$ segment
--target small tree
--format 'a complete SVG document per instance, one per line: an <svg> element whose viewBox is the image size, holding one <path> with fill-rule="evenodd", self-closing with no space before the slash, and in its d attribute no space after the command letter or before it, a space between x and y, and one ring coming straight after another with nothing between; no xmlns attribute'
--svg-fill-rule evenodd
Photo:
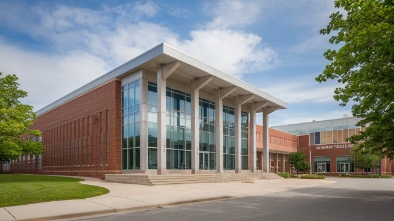
<svg viewBox="0 0 394 221"><path fill-rule="evenodd" d="M364 148L363 149L360 145L356 145L351 149L350 153L354 160L355 167L361 169L362 171L362 175L364 175L364 169L369 168L373 168L377 166L381 158L381 153L371 152L369 148L368 150Z"/></svg>
<svg viewBox="0 0 394 221"><path fill-rule="evenodd" d="M301 150L299 148L298 152L290 154L289 159L289 164L293 166L297 173L297 176L299 171L305 171L309 169L310 167L306 160L305 159L307 155Z"/></svg>
<svg viewBox="0 0 394 221"><path fill-rule="evenodd" d="M19 84L17 82L18 79L16 75L7 75L3 77L0 71L0 168L3 162L7 162L11 160L19 158L22 155L37 155L43 153L44 147L40 142L33 142L35 141L21 139L21 135L41 136L41 132L36 130L30 130L29 128L37 118L33 110L33 106L22 104L19 99L27 96L28 93L18 88Z"/></svg>

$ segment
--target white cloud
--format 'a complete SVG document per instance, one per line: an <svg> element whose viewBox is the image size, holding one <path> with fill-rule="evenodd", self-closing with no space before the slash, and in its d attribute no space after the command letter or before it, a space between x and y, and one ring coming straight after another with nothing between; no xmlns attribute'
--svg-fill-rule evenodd
<svg viewBox="0 0 394 221"><path fill-rule="evenodd" d="M188 10L184 8L182 8L175 6L171 5L169 6L168 7L167 12L171 15L175 17L182 18L187 18L191 17L192 13Z"/></svg>
<svg viewBox="0 0 394 221"><path fill-rule="evenodd" d="M59 98L107 72L108 68L105 62L99 58L82 51L75 51L68 54L51 56L46 54L27 51L5 43L6 42L0 41L0 64L3 74L15 74L19 77L20 88L28 92L28 97L24 99L28 104L35 106L35 111Z"/></svg>
<svg viewBox="0 0 394 221"><path fill-rule="evenodd" d="M324 83L326 84L313 83L291 82L284 82L286 83L276 84L270 87L260 88L264 91L270 93L268 94L273 94L280 99L288 103L295 103L306 102L321 103L325 102L334 101L334 91L336 87L339 87L339 85Z"/></svg>
<svg viewBox="0 0 394 221"><path fill-rule="evenodd" d="M303 41L293 47L291 51L292 51L298 54L308 53L309 52L316 51L316 50L316 49L323 48L322 49L327 47L328 38L325 36L320 35L316 35L311 37L310 38ZM318 51L320 51L321 50L317 50Z"/></svg>
<svg viewBox="0 0 394 221"><path fill-rule="evenodd" d="M64 32L66 30L73 29L77 29L82 26L86 27L87 26L93 27L98 23L102 22L103 18L96 12L86 8L68 7L61 5L59 5L53 10L41 7L37 7L33 9L38 16L40 21L40 25L42 29L56 31ZM43 36L46 33L42 33Z"/></svg>
<svg viewBox="0 0 394 221"><path fill-rule="evenodd" d="M270 47L265 46L260 36L234 29L229 29L234 25L226 24L227 29L219 28L214 28L214 23L219 25L219 17L224 18L231 15L222 15L217 13L212 22L197 30L190 30L190 39L181 39L175 31L163 26L143 19L156 15L159 10L157 5L151 2L144 3L139 3L122 5L114 8L104 6L95 10L91 9L49 3L48 8L38 4L31 6L18 3L11 3L18 7L10 13L4 13L1 23L45 46L48 52L38 52L30 48L20 48L16 45L17 41L0 41L0 65L4 74L14 73L19 76L22 88L29 92L28 102L37 109L61 97L88 82L104 74L110 69L116 67L162 42L166 42L220 70L237 77L256 71L266 70L274 66L278 63L277 53ZM235 1L229 5L234 13L240 6L241 14L248 14L245 10L252 7L256 2L241 5ZM257 11L253 11L251 16L241 21L237 19L228 22L238 21L235 26L249 24L254 21ZM223 10L226 2L220 2L220 6Z"/></svg>
<svg viewBox="0 0 394 221"><path fill-rule="evenodd" d="M133 11L142 13L143 14L147 16L152 17L156 14L159 9L158 5L150 1L149 1L145 3L137 2L136 3L133 7Z"/></svg>
<svg viewBox="0 0 394 221"><path fill-rule="evenodd" d="M208 29L210 30L199 30L191 32L191 40L187 40L178 42L171 42L174 46L218 69L228 74L238 77L251 72L269 69L277 63L277 55L275 51L268 47L263 47L261 38L259 36L238 31L229 30Z"/></svg>
<svg viewBox="0 0 394 221"><path fill-rule="evenodd" d="M114 64L119 65L141 54L155 46L163 42L178 42L178 36L167 28L159 25L148 22L140 22L135 24L130 24L118 27L114 32L109 32L102 36L100 45L109 45L107 53L107 58L112 59Z"/></svg>
<svg viewBox="0 0 394 221"><path fill-rule="evenodd" d="M214 15L213 21L209 22L207 26L210 28L224 28L244 27L249 25L255 22L258 18L262 10L263 2L258 0L251 1L233 0L223 0L219 1L211 1L205 5L205 9L209 12Z"/></svg>

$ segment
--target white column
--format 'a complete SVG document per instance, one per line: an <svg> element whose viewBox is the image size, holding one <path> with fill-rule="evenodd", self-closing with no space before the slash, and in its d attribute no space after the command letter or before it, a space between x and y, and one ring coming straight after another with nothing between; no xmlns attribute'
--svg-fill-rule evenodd
<svg viewBox="0 0 394 221"><path fill-rule="evenodd" d="M208 76L193 80L192 79L191 86L192 84L191 103L191 115L192 120L191 124L192 128L191 127L192 139L192 154L191 159L192 163L191 167L192 169L192 173L197 174L199 173L199 122L199 90L209 83L213 78L212 76Z"/></svg>
<svg viewBox="0 0 394 221"><path fill-rule="evenodd" d="M256 170L256 109L255 104L254 102L251 106L250 111L250 152L249 150L250 156L250 163L249 168L250 166L250 170L253 174Z"/></svg>
<svg viewBox="0 0 394 221"><path fill-rule="evenodd" d="M257 160L256 153L256 127L256 111L260 109L267 105L268 101L265 101L261 102L257 102L252 104L250 110L250 142L251 140L250 150L249 155L250 153L250 169L252 173L256 172L256 158Z"/></svg>
<svg viewBox="0 0 394 221"><path fill-rule="evenodd" d="M242 105L251 100L254 96L255 95L243 95L245 96L240 96L236 98L234 103L235 105L235 156L235 172L237 173L241 172L242 168L242 148L241 123L241 113Z"/></svg>
<svg viewBox="0 0 394 221"><path fill-rule="evenodd" d="M215 114L216 120L215 118L216 134L216 169L218 173L223 173L223 99L232 93L236 90L236 86L231 86L233 87L228 87L216 90L215 95Z"/></svg>
<svg viewBox="0 0 394 221"><path fill-rule="evenodd" d="M235 124L235 171L236 173L240 173L242 169L241 160L241 147L242 143L241 132L241 112L240 97L237 97L235 100L235 120L234 118Z"/></svg>
<svg viewBox="0 0 394 221"><path fill-rule="evenodd" d="M157 103L158 107L157 114L157 156L157 173L160 175L166 174L166 79L163 78L163 66L159 66L157 72Z"/></svg>
<svg viewBox="0 0 394 221"><path fill-rule="evenodd" d="M263 158L264 156L263 163L263 170L267 172L271 171L269 169L270 162L269 161L269 122L268 115L269 117L268 111L268 107L265 107L263 111Z"/></svg>
<svg viewBox="0 0 394 221"><path fill-rule="evenodd" d="M141 150L140 159L140 170L146 172L148 169L148 118L147 120L148 108L147 104L148 82L144 75L141 79L141 90L140 94L141 94L140 115L141 118L140 123L140 145L141 143L140 152Z"/></svg>
<svg viewBox="0 0 394 221"><path fill-rule="evenodd" d="M216 131L215 129L216 135L216 171L219 173L223 173L223 103L221 97L221 91L220 89L215 91L215 121Z"/></svg>
<svg viewBox="0 0 394 221"><path fill-rule="evenodd" d="M192 139L191 148L192 151L191 156L191 164L192 173L194 174L198 174L199 172L199 120L199 90L195 90L195 81L193 81L192 84L193 90L192 88L191 99L191 121L192 119L191 126Z"/></svg>
<svg viewBox="0 0 394 221"><path fill-rule="evenodd" d="M157 172L160 176L166 174L166 79L172 75L180 65L180 61L175 61L168 64L159 66L157 70L157 103L158 107L157 114L157 125L158 129L157 134L157 163L158 165Z"/></svg>

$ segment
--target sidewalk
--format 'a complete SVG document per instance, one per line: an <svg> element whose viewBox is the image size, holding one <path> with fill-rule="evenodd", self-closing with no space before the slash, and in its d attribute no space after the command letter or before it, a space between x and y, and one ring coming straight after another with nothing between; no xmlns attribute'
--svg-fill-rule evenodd
<svg viewBox="0 0 394 221"><path fill-rule="evenodd" d="M336 181L324 180L288 179L256 180L255 183L243 183L239 182L219 183L185 184L179 185L147 186L130 184L110 183L94 178L81 177L86 180L81 183L104 187L110 190L109 194L80 200L75 200L57 201L10 207L0 208L0 221L21 220L40 220L63 219L84 216L113 213L125 211L142 210L181 204L232 198L263 195L268 193L277 192L332 183Z"/></svg>

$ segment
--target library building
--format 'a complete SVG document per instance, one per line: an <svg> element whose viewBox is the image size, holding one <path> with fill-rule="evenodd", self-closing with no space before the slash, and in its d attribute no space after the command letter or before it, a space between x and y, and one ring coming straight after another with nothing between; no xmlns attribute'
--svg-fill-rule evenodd
<svg viewBox="0 0 394 221"><path fill-rule="evenodd" d="M357 119L349 118L275 127L269 128L269 117L271 113L287 108L287 104L279 99L216 69L164 43L163 43L155 47L48 105L37 112L37 119L31 128L42 131L42 136L34 139L43 143L46 148L43 156L24 156L3 165L2 169L14 173L28 173L88 176L109 180L111 176L116 181L121 181L117 175L134 175L159 176L163 175L252 174L274 174L280 172L293 172L289 160L289 154L296 152L299 146L307 153L313 172L332 174L357 172L348 150L353 146L346 142L346 138L363 130L355 126ZM384 158L380 163L379 173L392 173L393 163ZM261 117L262 126L257 124L257 116Z"/></svg>
<svg viewBox="0 0 394 221"><path fill-rule="evenodd" d="M269 129L269 117L271 113L287 107L286 103L242 81L224 73L168 45L163 43L57 100L37 112L38 119L31 128L42 131L42 136L37 139L47 147L43 156L25 156L11 162L9 169L13 172L88 176L104 178L106 174L150 174L154 175L177 174L200 174L209 173L222 174L226 172L237 173L256 173L260 171L289 171L288 154L295 151L297 146L297 137L284 132ZM270 146L270 134L277 136L284 134L284 138ZM256 116L262 116L262 126L256 124ZM277 169L271 170L271 160Z"/></svg>

